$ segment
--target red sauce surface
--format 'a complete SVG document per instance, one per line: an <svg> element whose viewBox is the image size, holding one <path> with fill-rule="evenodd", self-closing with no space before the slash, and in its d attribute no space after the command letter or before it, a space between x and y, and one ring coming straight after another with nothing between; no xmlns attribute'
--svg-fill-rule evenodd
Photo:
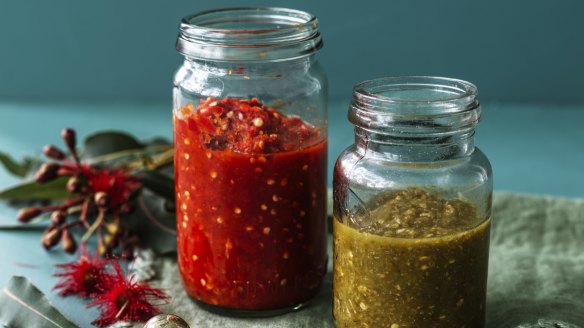
<svg viewBox="0 0 584 328"><path fill-rule="evenodd" d="M203 302L227 308L256 310L276 308L294 305L310 299L318 292L326 269L326 138L319 130L294 117L288 117L254 99L244 100L229 98L218 100L209 97L194 108L191 104L174 112L175 170L177 201L178 253L179 266L184 285L188 293Z"/></svg>

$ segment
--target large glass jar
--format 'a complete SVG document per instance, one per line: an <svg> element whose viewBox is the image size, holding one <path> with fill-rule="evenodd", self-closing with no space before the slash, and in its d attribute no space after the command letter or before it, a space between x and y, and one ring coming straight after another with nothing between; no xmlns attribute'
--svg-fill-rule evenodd
<svg viewBox="0 0 584 328"><path fill-rule="evenodd" d="M492 173L488 159L474 144L474 130L480 119L480 107L475 86L465 81L433 77L391 77L367 81L355 86L348 119L355 125L355 144L344 151L337 160L334 173L334 300L333 313L337 327L403 328L408 327L484 327L492 190Z"/></svg>
<svg viewBox="0 0 584 328"><path fill-rule="evenodd" d="M174 137L179 269L186 292L208 309L232 315L247 316L271 315L297 309L318 293L326 268L327 84L324 72L316 59L316 52L323 46L317 19L308 13L295 10L276 8L237 8L204 12L183 18L176 48L185 58L174 79Z"/></svg>

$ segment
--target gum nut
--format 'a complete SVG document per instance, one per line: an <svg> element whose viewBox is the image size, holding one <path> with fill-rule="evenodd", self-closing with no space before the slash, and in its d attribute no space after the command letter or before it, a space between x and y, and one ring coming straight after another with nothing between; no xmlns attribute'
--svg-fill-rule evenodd
<svg viewBox="0 0 584 328"><path fill-rule="evenodd" d="M189 328L188 324L185 320L178 316L173 314L161 314L151 318L145 325L144 328Z"/></svg>

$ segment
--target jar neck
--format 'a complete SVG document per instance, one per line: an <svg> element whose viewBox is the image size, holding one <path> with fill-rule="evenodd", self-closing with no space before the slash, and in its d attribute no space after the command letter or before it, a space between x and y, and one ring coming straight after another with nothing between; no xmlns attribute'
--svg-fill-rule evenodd
<svg viewBox="0 0 584 328"><path fill-rule="evenodd" d="M355 125L355 140L357 147L373 156L404 162L424 162L448 160L469 156L474 150L474 130L480 119L481 111L475 86L468 82L447 78L415 77L397 77L383 78L367 81L355 86L348 119Z"/></svg>
<svg viewBox="0 0 584 328"><path fill-rule="evenodd" d="M183 65L189 69L209 71L223 75L230 75L246 77L248 75L282 74L293 71L300 72L309 70L316 61L316 56L313 54L305 56L293 58L283 59L275 61L247 61L243 62L235 61L220 61L189 57L185 57Z"/></svg>
<svg viewBox="0 0 584 328"><path fill-rule="evenodd" d="M283 8L228 8L202 12L183 18L180 25L176 48L179 52L188 57L220 61L235 61L244 62L285 60L291 58L302 57L317 52L323 45L318 20L311 14L301 11Z"/></svg>
<svg viewBox="0 0 584 328"><path fill-rule="evenodd" d="M377 158L397 162L431 162L453 160L470 156L474 150L474 129L465 132L442 136L436 135L406 136L399 136L389 135L369 130L359 127L355 127L355 144L358 150L369 157Z"/></svg>

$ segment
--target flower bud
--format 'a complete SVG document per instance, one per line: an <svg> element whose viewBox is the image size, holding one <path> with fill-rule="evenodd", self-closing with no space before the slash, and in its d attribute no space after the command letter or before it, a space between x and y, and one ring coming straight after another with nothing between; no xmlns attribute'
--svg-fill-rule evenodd
<svg viewBox="0 0 584 328"><path fill-rule="evenodd" d="M76 134L74 130L69 128L66 128L62 130L61 135L69 149L72 151L75 149L76 143Z"/></svg>
<svg viewBox="0 0 584 328"><path fill-rule="evenodd" d="M99 240L98 245L98 246L97 250L99 255L103 257L104 256L108 253L108 249L102 240Z"/></svg>
<svg viewBox="0 0 584 328"><path fill-rule="evenodd" d="M50 226L50 227L46 229L41 238L41 242L44 247L48 250L55 246L59 241L61 237L62 233L62 231L59 227Z"/></svg>
<svg viewBox="0 0 584 328"><path fill-rule="evenodd" d="M120 231L120 225L119 221L115 221L110 223L105 223L105 228L108 234L114 236L118 235Z"/></svg>
<svg viewBox="0 0 584 328"><path fill-rule="evenodd" d="M57 210L51 213L51 221L53 225L58 226L64 223L66 219L68 214L66 210Z"/></svg>
<svg viewBox="0 0 584 328"><path fill-rule="evenodd" d="M85 179L79 176L73 176L68 180L67 185L67 189L70 193L77 194L84 192L87 188L87 184Z"/></svg>
<svg viewBox="0 0 584 328"><path fill-rule="evenodd" d="M95 193L94 198L95 205L101 208L107 208L107 207L109 204L109 197L107 193L102 191Z"/></svg>
<svg viewBox="0 0 584 328"><path fill-rule="evenodd" d="M59 170L61 166L57 163L52 162L48 163L43 163L40 168L35 175L35 179L37 183L43 183L48 182L56 178Z"/></svg>
<svg viewBox="0 0 584 328"><path fill-rule="evenodd" d="M27 223L31 221L34 218L38 216L43 212L42 209L38 208L24 208L19 211L19 212L17 216L17 220L22 223Z"/></svg>
<svg viewBox="0 0 584 328"><path fill-rule="evenodd" d="M107 234L103 237L104 243L108 248L112 249L116 248L119 244L120 240L119 236L115 235Z"/></svg>
<svg viewBox="0 0 584 328"><path fill-rule="evenodd" d="M66 157L65 153L58 148L52 145L46 145L43 149L43 153L48 157L57 160L62 160Z"/></svg>
<svg viewBox="0 0 584 328"><path fill-rule="evenodd" d="M63 230L63 231L61 239L62 243L62 249L66 252L70 254L74 254L77 249L77 244L74 239L70 233L68 229Z"/></svg>

